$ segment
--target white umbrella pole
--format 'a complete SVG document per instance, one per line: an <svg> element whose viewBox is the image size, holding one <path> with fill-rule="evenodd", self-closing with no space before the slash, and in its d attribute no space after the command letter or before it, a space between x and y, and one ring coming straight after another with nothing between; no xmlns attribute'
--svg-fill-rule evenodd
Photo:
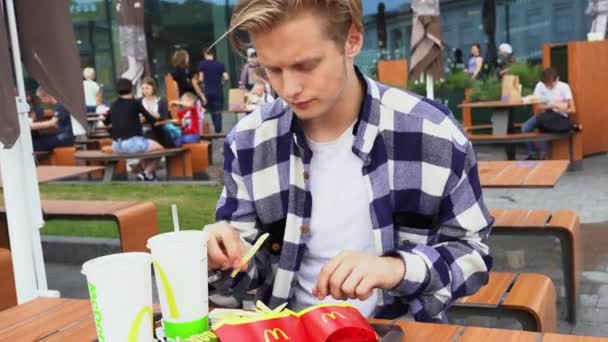
<svg viewBox="0 0 608 342"><path fill-rule="evenodd" d="M434 81L433 76L428 73L426 73L426 92L427 96L426 97L431 100L434 100Z"/></svg>
<svg viewBox="0 0 608 342"><path fill-rule="evenodd" d="M30 300L47 291L47 283L39 231L43 224L36 170L34 160L28 116L29 109L26 102L26 97L17 27L13 0L5 0L11 41L14 69L18 93L17 108L20 130L20 135L15 145L9 150L1 150L0 155L0 165L2 169L4 184L4 195L16 286L18 302L22 303Z"/></svg>

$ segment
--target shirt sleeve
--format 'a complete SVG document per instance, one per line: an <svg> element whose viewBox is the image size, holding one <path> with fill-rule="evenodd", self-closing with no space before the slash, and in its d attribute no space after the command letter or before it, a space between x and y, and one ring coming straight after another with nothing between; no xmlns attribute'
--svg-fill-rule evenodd
<svg viewBox="0 0 608 342"><path fill-rule="evenodd" d="M149 123L153 124L157 121L147 110L143 105L141 101L137 101L138 108L138 112L143 115Z"/></svg>
<svg viewBox="0 0 608 342"><path fill-rule="evenodd" d="M573 99L573 95L571 89L569 85L565 83L563 83L564 85L564 91L563 89L564 95L563 93L565 101L570 101Z"/></svg>
<svg viewBox="0 0 608 342"><path fill-rule="evenodd" d="M437 237L433 243L407 243L399 245L396 254L401 256L406 266L406 272L403 281L393 289L392 293L409 303L411 312L417 321L434 322L446 322L445 310L452 302L461 297L473 294L487 282L492 263L487 240L493 224L493 219L484 205L474 152L469 141L464 152L454 147L452 172L447 184L445 194L441 200L438 218Z"/></svg>

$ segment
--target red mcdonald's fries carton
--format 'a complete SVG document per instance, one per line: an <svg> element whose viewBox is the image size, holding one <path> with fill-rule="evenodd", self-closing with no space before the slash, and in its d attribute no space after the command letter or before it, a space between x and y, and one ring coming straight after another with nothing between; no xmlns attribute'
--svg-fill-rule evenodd
<svg viewBox="0 0 608 342"><path fill-rule="evenodd" d="M279 341L292 341L305 342L309 341L334 342L378 342L378 336L368 322L355 307L347 304L323 305L311 307L297 313L287 309L281 311L263 310L260 314L247 317L227 318L217 323L213 326L214 331L220 341L274 342Z"/></svg>

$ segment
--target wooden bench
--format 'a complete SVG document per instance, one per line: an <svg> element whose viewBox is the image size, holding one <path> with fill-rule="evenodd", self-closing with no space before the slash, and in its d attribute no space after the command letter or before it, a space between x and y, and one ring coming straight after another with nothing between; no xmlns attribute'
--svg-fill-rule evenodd
<svg viewBox="0 0 608 342"><path fill-rule="evenodd" d="M45 200L41 202L44 218L48 219L93 220L112 220L117 224L122 252L148 252L146 245L149 238L159 233L156 207L152 202L98 201L54 200ZM0 208L0 248L9 248L8 232L4 208Z"/></svg>
<svg viewBox="0 0 608 342"><path fill-rule="evenodd" d="M210 143L208 148L209 150L209 164L213 164L213 158L212 160L213 154L213 141L221 139L225 139L226 135L225 133L207 133L209 134L205 134L201 135L201 139L207 141Z"/></svg>
<svg viewBox="0 0 608 342"><path fill-rule="evenodd" d="M194 144L184 144L182 147L186 150L187 156L185 157L186 161L186 164L181 163L176 160L171 160L173 161L167 165L172 178L177 178L184 173L188 179L208 179L207 170L210 164L211 152L211 143L207 141L201 141ZM185 172L183 169L184 165L186 168Z"/></svg>
<svg viewBox="0 0 608 342"><path fill-rule="evenodd" d="M505 209L491 209L491 214L495 219L492 235L546 236L557 237L560 242L562 254L562 266L566 299L568 310L568 319L572 324L576 322L577 289L580 279L582 260L582 254L580 248L581 241L580 222L577 214L572 211L562 210L552 213L547 210Z"/></svg>
<svg viewBox="0 0 608 342"><path fill-rule="evenodd" d="M14 275L11 255L10 250L4 248L0 248L0 311L4 310L17 305L17 300Z"/></svg>
<svg viewBox="0 0 608 342"><path fill-rule="evenodd" d="M514 319L521 323L523 330L543 332L556 332L557 327L556 298L555 288L550 278L542 274L525 273L519 274L509 273L491 272L488 283L472 296L461 298L448 309L448 315L469 316L485 316L506 319Z"/></svg>
<svg viewBox="0 0 608 342"><path fill-rule="evenodd" d="M530 133L491 134L469 134L469 138L474 145L505 145L520 144L530 142L548 142L549 146L547 147L548 159L552 159L552 154L553 148L551 144L555 141L563 140L565 139L569 141L568 145L569 149L568 158L572 164L574 160L574 133L546 133L532 132Z"/></svg>
<svg viewBox="0 0 608 342"><path fill-rule="evenodd" d="M57 147L50 151L45 154L39 154L39 152L36 153L37 158L39 165L48 165L71 166L76 166L76 161L74 157L76 150L76 146L67 146L65 147Z"/></svg>
<svg viewBox="0 0 608 342"><path fill-rule="evenodd" d="M77 161L86 163L97 162L103 163L105 167L104 177L103 181L108 182L112 181L116 169L119 162L128 160L129 159L153 159L165 157L168 164L172 163L174 159L176 159L183 164L183 176L184 178L188 177L186 172L188 163L187 159L189 155L184 148L173 148L171 149L164 149L159 151L151 152L124 154L118 154L96 150L88 151L80 151L76 152L75 157ZM167 178L170 178L171 173L167 171Z"/></svg>

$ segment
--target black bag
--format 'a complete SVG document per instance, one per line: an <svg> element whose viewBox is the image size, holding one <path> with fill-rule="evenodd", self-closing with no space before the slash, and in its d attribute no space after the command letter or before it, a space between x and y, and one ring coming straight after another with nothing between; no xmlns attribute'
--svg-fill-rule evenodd
<svg viewBox="0 0 608 342"><path fill-rule="evenodd" d="M553 111L545 111L537 116L537 127L541 132L552 133L568 133L573 132L576 128L576 126L570 122L568 118L557 112Z"/></svg>

